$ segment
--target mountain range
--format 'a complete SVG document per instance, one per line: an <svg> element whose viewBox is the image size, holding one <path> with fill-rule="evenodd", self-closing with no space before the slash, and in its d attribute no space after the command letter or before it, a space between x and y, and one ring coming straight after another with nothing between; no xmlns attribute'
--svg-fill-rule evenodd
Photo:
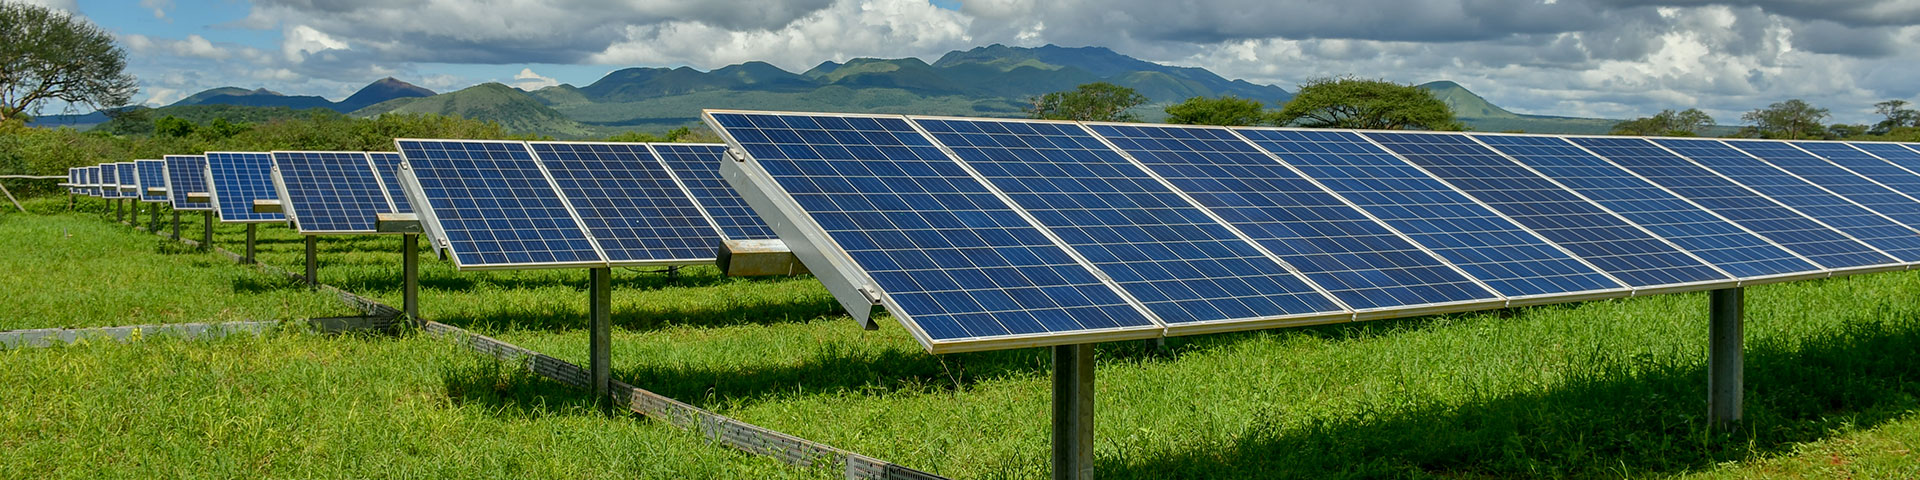
<svg viewBox="0 0 1920 480"><path fill-rule="evenodd" d="M917 58L855 58L844 63L825 62L798 74L758 60L702 72L688 67L668 68L640 67L617 70L584 87L563 84L527 92L493 82L441 94L391 78L379 80L337 103L318 96L288 95L263 89L224 87L198 93L158 110L197 105L233 105L255 107L326 108L357 116L372 116L390 112L433 113L496 121L510 131L573 138L605 136L624 131L661 131L698 122L699 111L706 108L923 114L999 117L1020 116L1028 98L1100 80L1131 88L1146 96L1150 102L1137 110L1149 122L1164 118L1163 107L1196 96L1213 97L1228 95L1259 100L1277 108L1293 96L1282 87L1227 79L1203 68L1170 66L1141 60L1100 47L1012 47L999 44L949 52L931 64ZM1422 84L1452 106L1465 124L1478 130L1519 130L1547 133L1596 133L1608 131L1614 120L1516 114L1495 105L1452 81ZM81 124L85 116L49 116L38 120L45 124Z"/></svg>

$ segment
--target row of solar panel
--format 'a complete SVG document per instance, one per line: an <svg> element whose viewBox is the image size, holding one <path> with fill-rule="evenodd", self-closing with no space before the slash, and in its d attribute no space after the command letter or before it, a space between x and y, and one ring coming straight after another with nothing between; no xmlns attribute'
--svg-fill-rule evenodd
<svg viewBox="0 0 1920 480"><path fill-rule="evenodd" d="M886 306L930 351L941 352L1196 333L1714 288L1909 267L1920 260L1920 153L1900 144L1240 128L890 116L709 111L706 120L751 161L725 163L746 184L734 183L790 240L806 238L854 284L835 292L858 292Z"/></svg>
<svg viewBox="0 0 1920 480"><path fill-rule="evenodd" d="M168 155L162 160L140 160L69 169L69 193L115 199L136 197L145 202L169 203L179 211L217 211L223 222L241 223L286 221L287 214L252 211L254 200L288 198L283 182L295 183L296 200L285 208L307 207L312 214L303 222L296 222L302 233L371 233L374 212L410 211L403 199L389 199L386 192L398 190L392 179L400 158L393 152L211 152L205 155ZM362 202L365 196L343 201L334 196L343 188L358 188L362 185L374 187L381 197L378 206ZM283 175L275 170L275 158L288 165L289 172ZM193 201L192 194L206 194L209 201ZM324 157L331 162L305 161L315 157Z"/></svg>
<svg viewBox="0 0 1920 480"><path fill-rule="evenodd" d="M420 218L436 249L443 249L460 269L512 269L558 267L673 265L712 262L721 239L743 240L772 239L777 237L718 176L717 168L726 151L724 145L432 140L401 139L395 142L406 163L400 173L406 195L421 207Z"/></svg>

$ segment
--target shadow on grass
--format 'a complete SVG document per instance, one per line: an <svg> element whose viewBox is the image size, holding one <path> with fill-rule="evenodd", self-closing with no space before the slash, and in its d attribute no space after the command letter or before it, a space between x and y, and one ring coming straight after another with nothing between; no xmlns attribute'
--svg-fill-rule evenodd
<svg viewBox="0 0 1920 480"><path fill-rule="evenodd" d="M559 415L580 415L599 411L589 393L532 373L515 365L509 365L489 357L470 355L468 360L461 360L441 367L440 374L447 398L455 405L484 407L487 411L497 415L530 418L538 418Z"/></svg>
<svg viewBox="0 0 1920 480"><path fill-rule="evenodd" d="M773 325L806 321L820 317L841 314L841 307L830 296L797 301L760 302L732 300L720 305L650 306L638 311L616 304L611 319L613 324L623 329L634 331L654 330L670 326L713 327L748 325ZM583 291L578 294L579 308L556 310L519 308L509 305L499 305L487 310L433 315L431 320L480 331L500 331L523 330L554 332L585 331L589 321L586 310L587 294Z"/></svg>
<svg viewBox="0 0 1920 480"><path fill-rule="evenodd" d="M1133 451L1124 446L1100 451L1098 468L1104 478L1201 478L1560 477L1630 477L1707 469L1718 463L1787 452L1797 443L1818 440L1848 429L1869 429L1920 409L1920 364L1911 361L1912 352L1920 351L1920 327L1855 322L1837 332L1791 344L1752 342L1747 351L1745 425L1734 433L1710 433L1706 421L1706 373L1702 365L1682 365L1673 359L1605 357L1583 375L1541 392L1498 396L1464 404L1376 405L1342 417L1293 419L1284 410L1264 413L1237 439L1175 451Z"/></svg>

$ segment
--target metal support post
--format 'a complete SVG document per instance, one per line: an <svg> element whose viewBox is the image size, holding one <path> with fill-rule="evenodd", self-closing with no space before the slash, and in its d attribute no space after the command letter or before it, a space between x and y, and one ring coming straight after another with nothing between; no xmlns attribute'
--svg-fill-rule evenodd
<svg viewBox="0 0 1920 480"><path fill-rule="evenodd" d="M591 317L590 364L591 384L596 402L607 402L611 378L610 351L610 332L611 328L610 309L610 268L590 268L590 311Z"/></svg>
<svg viewBox="0 0 1920 480"><path fill-rule="evenodd" d="M160 203L150 203L150 221L148 229L149 233L156 233L159 231L160 219Z"/></svg>
<svg viewBox="0 0 1920 480"><path fill-rule="evenodd" d="M417 273L418 265L418 234L403 234L403 311L409 320L418 320L418 277Z"/></svg>
<svg viewBox="0 0 1920 480"><path fill-rule="evenodd" d="M1736 425L1742 417L1743 387L1743 288L1730 288L1710 291L1710 303L1709 400L1709 417L1714 427L1721 428Z"/></svg>
<svg viewBox="0 0 1920 480"><path fill-rule="evenodd" d="M306 257L305 270L307 282L311 285L317 285L317 237L313 235L307 235L305 238L305 249Z"/></svg>
<svg viewBox="0 0 1920 480"><path fill-rule="evenodd" d="M244 256L241 263L250 264L255 263L255 255L256 251L255 244L256 228L257 224L249 223L246 226Z"/></svg>
<svg viewBox="0 0 1920 480"><path fill-rule="evenodd" d="M177 241L180 239L180 210L172 210L172 218L171 239Z"/></svg>
<svg viewBox="0 0 1920 480"><path fill-rule="evenodd" d="M125 219L125 203L124 199L116 199L114 207L115 217L115 222L124 223Z"/></svg>
<svg viewBox="0 0 1920 480"><path fill-rule="evenodd" d="M203 211L203 233L200 248L202 250L210 250L212 247L212 242L213 222L212 217L213 215L211 211Z"/></svg>
<svg viewBox="0 0 1920 480"><path fill-rule="evenodd" d="M1053 347L1053 420L1052 427L1053 457L1053 479L1058 480L1089 480L1093 478L1094 464L1093 448L1094 376L1093 346L1089 344L1063 345Z"/></svg>

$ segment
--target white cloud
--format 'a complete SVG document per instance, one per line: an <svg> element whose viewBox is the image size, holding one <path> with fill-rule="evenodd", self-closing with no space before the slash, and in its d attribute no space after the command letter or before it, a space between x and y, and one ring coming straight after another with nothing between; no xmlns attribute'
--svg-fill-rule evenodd
<svg viewBox="0 0 1920 480"><path fill-rule="evenodd" d="M283 35L282 48L287 60L296 63L304 61L309 55L330 50L346 50L350 48L348 44L316 29L306 25L296 25L286 29Z"/></svg>
<svg viewBox="0 0 1920 480"><path fill-rule="evenodd" d="M547 87L558 85L559 83L556 79L540 75L536 73L529 68L522 68L524 69L513 77L513 86L522 90L531 91Z"/></svg>
<svg viewBox="0 0 1920 480"><path fill-rule="evenodd" d="M223 60L233 56L232 51L225 47L217 46L202 36L194 34L180 40L166 39L158 39L137 34L121 36L121 41L130 52L145 54L170 54L175 56Z"/></svg>
<svg viewBox="0 0 1920 480"><path fill-rule="evenodd" d="M37 5L57 9L64 10L70 12L78 12L77 0L22 0L24 3Z"/></svg>
<svg viewBox="0 0 1920 480"><path fill-rule="evenodd" d="M588 58L587 63L660 65L687 64L709 68L750 61L765 61L791 71L803 71L825 60L843 61L855 57L897 57L931 55L974 46L967 30L972 19L959 12L942 9L924 1L904 0L839 0L828 8L795 20L779 29L735 31L699 22L674 22L626 27L625 39Z"/></svg>
<svg viewBox="0 0 1920 480"><path fill-rule="evenodd" d="M173 0L139 0L142 7L150 9L156 19L171 21L167 16L167 11L173 7Z"/></svg>

